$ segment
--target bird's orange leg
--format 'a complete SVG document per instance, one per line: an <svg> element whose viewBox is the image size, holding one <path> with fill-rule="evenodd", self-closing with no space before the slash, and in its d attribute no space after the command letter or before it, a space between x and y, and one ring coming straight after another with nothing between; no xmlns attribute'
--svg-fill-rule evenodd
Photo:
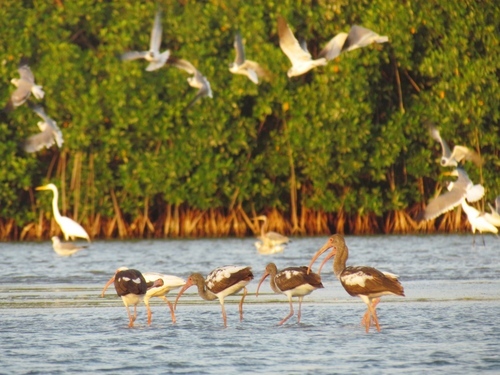
<svg viewBox="0 0 500 375"><path fill-rule="evenodd" d="M279 322L279 325L281 325L289 319L294 313L293 308L292 300L290 297L289 301L290 305L290 311L289 315L288 315L283 319Z"/></svg>
<svg viewBox="0 0 500 375"><path fill-rule="evenodd" d="M134 323L134 319L135 320L132 315L131 316L130 310L128 306L126 306L127 314L128 312L129 322L129 328L133 327Z"/></svg>
<svg viewBox="0 0 500 375"><path fill-rule="evenodd" d="M368 308L376 326L378 332L380 332L380 327L375 307L371 304L370 305L369 303ZM369 329L369 324L366 330L367 333ZM371 319L370 320L371 322Z"/></svg>
<svg viewBox="0 0 500 375"><path fill-rule="evenodd" d="M149 304L146 304L147 312L148 321L148 325L151 325L152 318L152 314Z"/></svg>
<svg viewBox="0 0 500 375"><path fill-rule="evenodd" d="M366 327L366 325L370 322L367 322L367 321L369 317L369 311L367 310L362 319L361 324ZM380 302L380 298L376 298L372 300L372 305L374 309L375 309L379 302Z"/></svg>
<svg viewBox="0 0 500 375"><path fill-rule="evenodd" d="M243 289L243 295L240 301L239 305L240 321L244 320L243 319L243 303L245 298L247 294L247 290L245 286Z"/></svg>
<svg viewBox="0 0 500 375"><path fill-rule="evenodd" d="M301 313L301 306L303 297L299 297L299 304L298 319L298 323L300 323Z"/></svg>
<svg viewBox="0 0 500 375"><path fill-rule="evenodd" d="M172 323L176 323L176 319L174 310L172 305L168 299L165 296L161 296L161 297L168 305L171 313Z"/></svg>

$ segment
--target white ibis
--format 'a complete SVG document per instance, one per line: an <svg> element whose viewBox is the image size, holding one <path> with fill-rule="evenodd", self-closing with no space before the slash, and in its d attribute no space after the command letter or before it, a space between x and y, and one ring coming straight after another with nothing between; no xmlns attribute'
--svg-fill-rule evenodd
<svg viewBox="0 0 500 375"><path fill-rule="evenodd" d="M243 295L239 304L240 322L243 318L243 304L247 291L246 286L254 277L250 267L244 266L224 266L214 270L204 279L202 275L198 273L191 274L187 280L185 285L180 291L175 302L175 307L181 295L190 287L194 285L198 287L198 294L204 299L209 301L219 299L221 306L224 325L227 328L227 318L224 305L224 298L237 293L243 289Z"/></svg>
<svg viewBox="0 0 500 375"><path fill-rule="evenodd" d="M278 16L278 30L280 47L290 60L293 66L287 72L288 77L299 76L318 66L322 66L326 65L328 61L333 59L340 55L341 52L348 51L367 46L372 43L384 43L388 41L388 36L381 36L373 31L360 26L354 25L350 29L349 34L343 32L338 34L329 41L320 53L317 59L313 59L309 51L299 43L290 29L283 17Z"/></svg>
<svg viewBox="0 0 500 375"><path fill-rule="evenodd" d="M276 265L273 263L269 263L266 267L265 272L260 281L256 293L257 298L261 284L267 276L270 276L270 286L275 293L280 293L284 294L288 297L290 308L290 313L278 323L281 325L287 321L294 313L292 299L294 297L298 297L299 301L298 323L300 323L302 301L304 296L308 295L318 288L324 288L318 273L308 272L308 267L288 267L278 272Z"/></svg>
<svg viewBox="0 0 500 375"><path fill-rule="evenodd" d="M128 313L129 321L129 327L133 327L135 321L137 316L137 306L143 299L148 290L148 284L140 271L133 269L129 269L126 267L119 267L116 271L114 276L110 278L102 290L101 297L104 297L105 291L113 282L117 295L121 297ZM134 306L134 315L131 315L129 308L130 304ZM157 287L157 282L150 282L149 287L153 288ZM148 313L148 317L150 317L151 313L148 303L146 306Z"/></svg>
<svg viewBox="0 0 500 375"><path fill-rule="evenodd" d="M130 60L134 60L142 58L150 63L146 69L146 71L153 71L158 69L164 66L170 55L170 51L166 50L162 53L160 53L160 49L162 38L161 11L157 11L155 17L153 27L151 33L150 43L150 47L149 51L130 51L122 54L121 59L126 61Z"/></svg>
<svg viewBox="0 0 500 375"><path fill-rule="evenodd" d="M170 57L167 62L167 63L187 72L193 76L187 78L188 83L191 87L199 89L195 96L187 106L187 108L191 107L198 99L207 96L210 98L214 97L211 88L210 83L206 77L202 75L200 71L192 64L189 61L175 57Z"/></svg>
<svg viewBox="0 0 500 375"><path fill-rule="evenodd" d="M493 207L489 202L488 204L491 211L491 213L485 213L486 218L489 222L497 227L500 227L500 196L497 196L495 200L495 207Z"/></svg>
<svg viewBox="0 0 500 375"><path fill-rule="evenodd" d="M179 277L171 275L166 275L154 272L146 272L142 274L147 284L154 283L147 291L144 298L144 302L148 308L148 325L152 324L151 323L152 317L151 311L149 307L149 301L151 297L157 297L162 299L166 302L169 307L171 313L172 323L175 323L176 321L174 310L172 305L166 296L171 290L177 289L185 285L186 281Z"/></svg>
<svg viewBox="0 0 500 375"><path fill-rule="evenodd" d="M442 152L442 156L440 162L442 166L452 166L456 167L461 161L466 160L471 161L479 167L483 162L481 157L474 151L464 146L455 145L452 152L447 143L440 135L440 131L431 124L428 124L431 137L437 141L441 144Z"/></svg>
<svg viewBox="0 0 500 375"><path fill-rule="evenodd" d="M334 257L333 268L334 273L340 281L346 292L353 296L358 296L364 301L367 306L367 311L362 321L368 333L372 319L380 332L380 327L376 311L376 307L379 297L386 295L393 295L404 296L404 289L396 275L386 272L382 272L372 267L362 266L346 266L346 262L348 258L348 250L343 236L339 234L335 234L329 238L327 242L315 253L309 265L308 273L318 257L331 248L332 250L323 261L318 272L319 275L323 266L330 258Z"/></svg>
<svg viewBox="0 0 500 375"><path fill-rule="evenodd" d="M16 90L12 93L8 103L5 107L5 111L10 111L23 104L30 97L31 93L38 99L42 99L45 93L42 89L42 86L36 85L35 82L34 76L25 59L22 59L18 67L18 71L20 75L20 78L12 78L11 83L16 86Z"/></svg>
<svg viewBox="0 0 500 375"><path fill-rule="evenodd" d="M82 226L73 220L67 217L60 214L58 207L58 189L54 184L50 183L49 184L42 186L36 188L36 190L51 190L53 193L53 198L52 202L53 214L56 221L60 227L64 235L65 240L79 238L85 238L90 243L90 239L88 234Z"/></svg>
<svg viewBox="0 0 500 375"><path fill-rule="evenodd" d="M54 251L59 255L64 256L68 256L72 255L81 250L86 248L88 246L78 246L72 243L67 242L65 243L60 241L59 237L55 236L51 237L52 242Z"/></svg>
<svg viewBox="0 0 500 375"><path fill-rule="evenodd" d="M449 174L452 175L457 175L458 179L447 186L448 191L445 193L431 200L423 212L419 213L417 220L431 220L446 212L451 210L460 205L464 201L474 202L482 198L484 194L484 187L480 184L473 184L464 169L460 168L457 168Z"/></svg>
<svg viewBox="0 0 500 375"><path fill-rule="evenodd" d="M260 215L252 219L257 220L263 221L263 225L261 227L261 232L260 237L257 238L261 241L254 242L259 253L264 254L272 254L277 253L283 251L287 243L290 241L288 237L276 232L272 231L267 231L268 225L268 218L264 215Z"/></svg>
<svg viewBox="0 0 500 375"><path fill-rule="evenodd" d="M245 51L241 35L238 31L235 36L234 45L235 50L236 54L234 62L230 64L229 71L234 74L239 74L247 76L253 83L258 84L259 82L259 77L265 77L269 74L256 62L252 61L245 58Z"/></svg>

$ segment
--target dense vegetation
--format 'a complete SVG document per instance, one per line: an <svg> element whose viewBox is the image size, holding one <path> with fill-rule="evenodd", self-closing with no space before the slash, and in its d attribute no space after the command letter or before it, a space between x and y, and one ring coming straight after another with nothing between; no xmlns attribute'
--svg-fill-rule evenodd
<svg viewBox="0 0 500 375"><path fill-rule="evenodd" d="M33 190L36 186L53 181L60 189L60 211L82 223L94 237L130 236L247 235L254 229L251 217L257 213L269 214L274 227L288 233L321 233L337 231L356 233L411 231L417 229L412 217L441 185L440 145L429 137L424 121L431 120L451 144L464 144L480 152L486 161L481 169L465 165L471 178L487 187L486 202L500 194L499 26L500 8L495 1L419 1L349 0L283 1L164 0L157 2L163 10L163 48L192 62L210 80L215 98L203 98L186 112L185 106L197 92L186 84L186 73L169 66L153 72L145 72L146 61L121 62L117 56L128 50L147 50L156 6L155 2L87 0L3 0L0 21L0 101L6 103L14 88L10 83L22 55L29 57L31 69L47 94L41 104L62 129L65 145L27 155L18 145L37 130L37 116L25 105L0 118L0 239L44 238L58 229L51 222L51 194ZM289 80L285 74L291 63L279 48L275 19L283 14L298 37L305 38L314 57L331 37L357 23L389 37L390 42L352 51L303 76ZM245 77L232 75L227 66L234 59L233 38L238 29L245 40L247 57L264 65L272 74L272 79L257 86ZM420 230L465 228L459 211L435 223L422 225Z"/></svg>

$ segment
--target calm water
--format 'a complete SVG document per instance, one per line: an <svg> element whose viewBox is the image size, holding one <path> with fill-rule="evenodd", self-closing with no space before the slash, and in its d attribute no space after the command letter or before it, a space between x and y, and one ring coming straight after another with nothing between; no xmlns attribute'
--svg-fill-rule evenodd
<svg viewBox="0 0 500 375"><path fill-rule="evenodd" d="M367 335L359 321L367 308L359 298L350 297L333 276L331 265L324 267L323 278L325 288L305 297L300 325L293 316L283 327L276 324L289 312L286 296L272 294L267 282L258 298L252 295L267 263L273 260L279 268L295 265L307 265L314 252L325 242L327 238L295 238L283 254L268 256L256 254L252 239L177 240L122 242L98 241L82 252L68 259L53 253L50 243L0 243L0 374L60 374L83 373L140 374L232 374L236 373L297 374L319 374L352 373L387 374L398 373L421 374L425 372L449 374L500 373L500 240L493 236L486 236L486 245L473 248L471 235L432 236L390 236L346 237L351 254L347 264L372 266L398 274L405 288L406 297L384 297L377 310L383 332L372 331ZM225 264L252 265L255 275L244 306L245 318L239 323L237 308L238 297L227 298L228 328L223 329L219 302L206 302L195 296L193 287L181 300L177 308L177 324L171 324L168 308L160 299L152 299L153 323L147 327L144 305L140 306L135 329L127 329L128 319L123 304L111 288L104 299L99 297L102 287L118 267L122 266L186 277L192 272L206 273ZM173 301L176 295L175 290L168 298Z"/></svg>

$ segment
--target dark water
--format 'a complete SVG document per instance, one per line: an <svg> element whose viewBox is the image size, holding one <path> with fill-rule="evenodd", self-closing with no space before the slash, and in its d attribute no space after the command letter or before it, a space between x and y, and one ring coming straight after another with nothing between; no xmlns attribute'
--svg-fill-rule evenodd
<svg viewBox="0 0 500 375"><path fill-rule="evenodd" d="M410 373L457 374L500 373L500 240L493 236L486 236L486 246L472 248L472 236L444 236L390 236L346 237L350 252L349 265L367 265L398 274L405 289L406 297L384 297L377 310L383 331L366 334L359 321L367 308L360 299L349 296L334 277L330 266L325 266L323 277L325 288L305 297L300 325L295 316L282 326L276 324L290 311L285 296L272 294L268 284L262 287L258 298L253 294L266 264L272 260L280 268L295 265L307 265L314 252L325 242L326 238L295 238L283 254L268 256L256 254L252 239L183 240L92 243L89 249L67 258L54 254L50 243L0 243L0 374L62 374L85 373L138 374L232 374L236 373L305 374L365 373L370 374ZM225 264L252 265L256 279L250 285L244 308L244 320L240 323L237 310L238 297L227 297L228 328L223 328L218 301L206 302L195 296L194 289L189 289L177 307L177 323L173 326L167 306L159 299L152 298L153 324L147 327L144 305L140 306L136 327L129 330L127 315L120 298L110 291L104 299L98 297L103 286L119 265L186 277L192 272L206 273ZM175 290L168 298L173 301L176 295Z"/></svg>

